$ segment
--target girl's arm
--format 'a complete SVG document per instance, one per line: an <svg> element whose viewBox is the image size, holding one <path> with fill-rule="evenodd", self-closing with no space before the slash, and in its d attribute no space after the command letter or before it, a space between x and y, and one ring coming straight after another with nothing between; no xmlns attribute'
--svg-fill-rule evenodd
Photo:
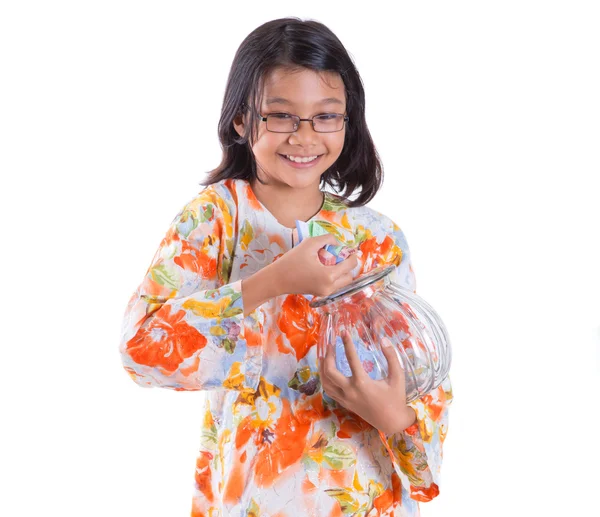
<svg viewBox="0 0 600 517"><path fill-rule="evenodd" d="M448 407L452 400L452 387L448 376L439 387L426 395L408 404L416 413L416 422L401 432L389 435L379 432L384 445L393 461L395 469L405 485L410 488L411 498L423 502L430 501L439 494L443 453L442 447L448 430Z"/></svg>
<svg viewBox="0 0 600 517"><path fill-rule="evenodd" d="M244 283L240 280L228 283L234 246L232 208L211 188L207 188L183 208L175 218L154 257L141 284L130 299L123 319L120 352L124 368L138 385L145 387L159 387L176 390L230 389L253 392L257 388L262 365L263 328L264 314L259 306L276 294L269 292L275 284L269 281ZM259 272L263 280L268 276L267 267Z"/></svg>
<svg viewBox="0 0 600 517"><path fill-rule="evenodd" d="M396 470L405 485L410 488L411 498L424 502L429 501L439 494L441 467L443 455L442 447L448 428L448 408L453 398L450 380L448 376L439 387L426 395L408 404L415 412L417 420L403 431L388 435L380 432L381 439L392 459ZM404 234L396 224L392 222L391 233L394 240L392 261L397 265L395 282L416 293L416 281L410 258L410 252Z"/></svg>

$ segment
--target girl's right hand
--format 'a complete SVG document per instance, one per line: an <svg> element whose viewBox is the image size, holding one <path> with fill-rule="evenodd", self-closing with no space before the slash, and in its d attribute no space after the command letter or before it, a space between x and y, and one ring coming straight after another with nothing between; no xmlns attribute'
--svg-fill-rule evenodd
<svg viewBox="0 0 600 517"><path fill-rule="evenodd" d="M281 294L309 294L315 296L326 296L340 289L353 281L352 270L358 265L358 259L355 253L351 255L338 264L332 265L324 265L321 260L319 251L327 244L337 246L341 244L332 233L319 236L305 238L296 246L287 252L272 264L276 269L278 287Z"/></svg>

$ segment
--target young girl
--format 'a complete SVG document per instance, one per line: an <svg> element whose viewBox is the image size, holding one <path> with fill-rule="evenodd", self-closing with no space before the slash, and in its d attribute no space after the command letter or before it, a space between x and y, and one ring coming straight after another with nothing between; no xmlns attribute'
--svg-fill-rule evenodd
<svg viewBox="0 0 600 517"><path fill-rule="evenodd" d="M224 159L203 184L205 188L182 208L171 224L143 280L127 305L120 349L125 369L139 386L186 390L206 390L201 445L197 460L192 516L419 516L419 502L437 497L443 444L447 429L447 407L452 397L448 378L440 387L407 406L402 372L395 354L384 348L391 375L383 381L373 381L363 371L349 338L343 337L353 374L347 379L328 364L319 366L316 354L319 325L316 310L309 307L309 297L329 295L378 265L396 265L394 281L414 291L415 280L403 231L389 218L365 206L374 196L382 183L381 165L365 121L365 97L360 77L343 45L328 28L317 22L288 18L271 21L254 30L242 43L235 56L226 87L219 128ZM320 258L324 245L341 243L358 251L336 265L324 265ZM294 221L319 221L332 233L298 241ZM345 196L320 189L327 184ZM361 189L356 201L346 199L357 189Z"/></svg>

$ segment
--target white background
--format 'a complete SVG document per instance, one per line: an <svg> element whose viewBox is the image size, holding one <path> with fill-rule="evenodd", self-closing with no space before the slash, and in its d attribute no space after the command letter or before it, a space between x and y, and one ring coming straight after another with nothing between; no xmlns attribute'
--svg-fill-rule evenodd
<svg viewBox="0 0 600 517"><path fill-rule="evenodd" d="M175 213L202 188L197 183L220 162L217 126L225 84L234 53L245 36L265 21L290 15L322 21L336 33L351 54L365 83L368 124L385 167L385 185L371 205L401 225L411 248L418 293L437 309L450 331L454 353L452 377L455 396L445 450L441 495L422 507L422 516L597 515L600 350L600 203L598 185L600 177L600 22L596 2L565 1L431 2L281 2L75 1L33 2L13 0L0 7L0 203L2 231L2 367L1 514L8 516L50 515L187 516L190 511L202 394L138 388L123 371L117 351L122 314Z"/></svg>

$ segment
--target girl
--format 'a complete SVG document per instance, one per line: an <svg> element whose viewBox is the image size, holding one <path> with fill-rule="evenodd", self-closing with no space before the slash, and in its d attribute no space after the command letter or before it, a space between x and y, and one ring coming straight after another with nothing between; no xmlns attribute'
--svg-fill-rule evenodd
<svg viewBox="0 0 600 517"><path fill-rule="evenodd" d="M452 398L449 380L428 395L406 406L402 370L394 353L384 348L391 372L386 380L373 381L364 373L349 337L343 336L353 375L347 379L328 361L317 365L316 346L319 330L315 310L309 307L309 297L329 295L378 265L396 265L395 281L414 291L415 283L408 247L402 231L391 219L365 206L382 184L382 169L365 121L365 98L361 79L343 45L328 28L317 22L288 18L271 21L254 30L242 43L235 55L226 88L219 129L224 159L203 184L205 188L182 208L171 224L143 280L126 307L120 350L125 368L137 385L182 390L206 390L201 445L197 461L191 516L418 516L420 502L437 497L443 444L447 429L447 407ZM336 265L324 265L320 258L324 245L341 243L358 251ZM294 221L320 221L332 233L298 242ZM345 196L320 189L327 184ZM361 191L355 201L347 199L358 187Z"/></svg>

